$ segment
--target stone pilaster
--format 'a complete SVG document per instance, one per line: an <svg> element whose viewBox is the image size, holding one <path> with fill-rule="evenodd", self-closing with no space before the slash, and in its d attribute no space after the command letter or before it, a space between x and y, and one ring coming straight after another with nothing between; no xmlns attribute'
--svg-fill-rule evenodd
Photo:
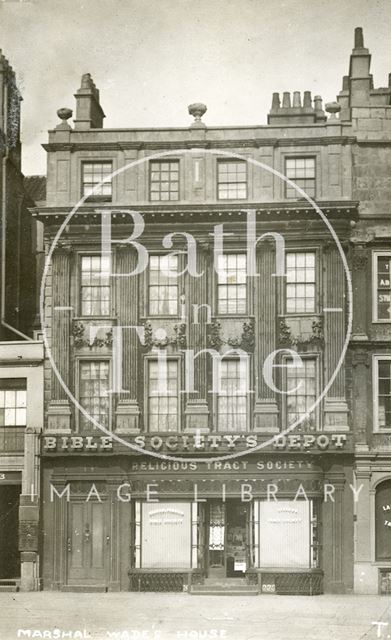
<svg viewBox="0 0 391 640"><path fill-rule="evenodd" d="M53 360L65 385L69 386L69 372L70 360L69 356L70 342L71 311L70 306L70 268L71 250L64 248L57 248L53 254L52 261L52 280L53 284L52 303L52 316L51 349ZM53 433L69 434L71 427L71 412L69 400L65 390L53 370L51 380L51 396L48 408L48 415L47 430Z"/></svg>
<svg viewBox="0 0 391 640"><path fill-rule="evenodd" d="M352 255L352 275L353 297L353 316L352 341L368 341L367 328L367 304L363 304L363 292L367 292L367 282L368 252L365 244L357 244L353 246Z"/></svg>
<svg viewBox="0 0 391 640"><path fill-rule="evenodd" d="M257 273L262 274L258 277L254 277L255 285L254 313L255 317L255 363L258 363L255 375L255 388L256 394L254 412L254 432L276 433L279 431L278 420L278 407L275 392L271 390L264 379L262 369L264 361L276 348L276 314L277 306L276 291L277 279L273 275L276 270L276 255L274 247L269 243L264 242L257 250Z"/></svg>
<svg viewBox="0 0 391 640"><path fill-rule="evenodd" d="M122 334L123 341L122 364L122 388L127 392L121 394L117 404L115 416L115 428L117 434L132 434L140 432L140 411L138 399L140 344L136 329L123 329ZM138 276L116 276L113 288L115 290L118 325L123 327L138 326L139 293L138 286ZM128 247L122 247L116 249L115 262L115 273L124 274L130 273L137 267L137 257L136 252Z"/></svg>
<svg viewBox="0 0 391 640"><path fill-rule="evenodd" d="M345 478L343 472L339 473L337 472L330 474L327 478L327 483L333 487L332 499L325 501L323 509L324 516L323 529L324 535L327 535L327 551L325 543L323 546L325 554L323 560L326 567L327 565L327 590L333 593L341 593L345 592L345 586L343 580L344 573L343 568L344 538L343 532L344 526L344 490Z"/></svg>
<svg viewBox="0 0 391 640"><path fill-rule="evenodd" d="M185 297L187 301L188 333L188 348L194 350L195 357L199 351L207 348L207 334L208 308L200 306L210 304L211 298L208 294L209 269L208 258L210 254L209 245L198 247L197 268L199 273L204 273L198 278L190 276L186 277L186 285L187 289ZM195 358L194 365L194 388L197 392L188 395L185 411L185 425L186 431L198 431L205 432L209 431L209 414L208 399L207 354L203 354ZM193 305L199 305L198 312Z"/></svg>
<svg viewBox="0 0 391 640"><path fill-rule="evenodd" d="M324 314L324 324L325 346L324 354L325 360L325 382L327 382L336 370L343 347L345 338L345 274L340 255L334 247L327 247L324 252L325 269L324 273L325 281L323 302ZM349 411L346 399L345 364L343 363L325 399L324 406L324 431L349 431L348 415Z"/></svg>
<svg viewBox="0 0 391 640"><path fill-rule="evenodd" d="M39 466L40 446L39 439L41 430L33 427L27 427L25 434L25 450L22 492L20 497L19 516L19 549L21 553L21 591L38 591L40 587L39 544L39 509L40 481Z"/></svg>

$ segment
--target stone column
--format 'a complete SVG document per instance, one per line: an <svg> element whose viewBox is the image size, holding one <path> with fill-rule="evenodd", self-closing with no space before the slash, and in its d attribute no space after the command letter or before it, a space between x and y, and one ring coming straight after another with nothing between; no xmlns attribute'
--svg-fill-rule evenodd
<svg viewBox="0 0 391 640"><path fill-rule="evenodd" d="M209 260L210 250L208 244L198 245L197 268L198 273L203 273L202 277L194 277L187 275L185 282L186 291L185 298L187 302L188 332L188 343L187 348L194 350L195 357L198 352L208 347L207 334L207 323L211 314L210 304L212 300L208 290L209 280ZM186 431L194 431L209 432L209 414L208 399L207 354L203 354L194 359L194 388L197 392L188 395L185 412L185 425Z"/></svg>
<svg viewBox="0 0 391 640"><path fill-rule="evenodd" d="M343 580L343 547L344 507L343 502L345 478L343 471L339 473L336 471L327 476L327 483L331 485L334 489L331 500L331 498L324 502L323 515L323 535L324 539L323 548L323 564L327 578L327 589L333 593L341 593L345 592L345 588Z"/></svg>
<svg viewBox="0 0 391 640"><path fill-rule="evenodd" d="M325 384L330 378L336 369L343 347L346 334L345 317L345 282L346 278L341 258L335 246L329 246L324 249L325 283L323 297L325 347L324 351L325 365ZM324 406L324 431L349 431L348 417L349 411L346 400L345 363L343 363L325 399Z"/></svg>
<svg viewBox="0 0 391 640"><path fill-rule="evenodd" d="M276 255L274 247L271 243L263 242L257 249L257 272L262 275L252 278L255 283L254 289L255 293L254 302L255 328L255 389L256 395L254 413L254 431L268 433L275 433L279 432L278 419L278 406L275 392L271 390L264 379L262 370L265 359L276 349L276 324L277 302L276 294L277 288L277 278L272 275L276 270Z"/></svg>
<svg viewBox="0 0 391 640"><path fill-rule="evenodd" d="M368 341L367 328L367 305L363 303L362 293L367 291L367 282L368 252L365 243L353 245L352 256L352 276L353 298L353 316L352 341Z"/></svg>
<svg viewBox="0 0 391 640"><path fill-rule="evenodd" d="M72 311L70 307L70 268L71 250L64 247L55 250L52 259L52 279L51 350L53 359L62 379L67 386L69 382L69 374L70 360L69 356L70 344L70 330ZM68 396L53 370L51 380L51 395L48 410L48 421L47 430L53 433L68 434L71 429L71 411Z"/></svg>
<svg viewBox="0 0 391 640"><path fill-rule="evenodd" d="M370 357L366 348L360 348L357 344L352 353L352 382L353 386L352 390L353 402L354 430L355 448L356 452L362 452L369 451L369 445L367 433L368 392L368 383L370 364Z"/></svg>
<svg viewBox="0 0 391 640"><path fill-rule="evenodd" d="M115 423L116 433L123 434L134 434L140 432L140 410L138 400L139 387L140 383L139 377L142 373L139 366L140 350L140 341L135 329L123 329L122 334L123 343L122 364L122 388L128 392L121 394L117 404ZM115 291L118 325L123 327L138 326L139 295L138 282L138 276L125 276L113 277L113 290ZM137 256L135 251L127 246L117 247L115 257L115 273L124 274L130 273L137 267Z"/></svg>

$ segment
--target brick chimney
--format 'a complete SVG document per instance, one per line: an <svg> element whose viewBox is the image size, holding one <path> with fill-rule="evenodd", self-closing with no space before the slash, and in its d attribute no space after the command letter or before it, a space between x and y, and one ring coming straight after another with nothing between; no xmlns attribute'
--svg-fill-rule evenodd
<svg viewBox="0 0 391 640"><path fill-rule="evenodd" d="M103 128L103 119L105 115L99 101L99 92L94 83L90 74L88 73L82 76L80 88L75 95L76 101L76 116L74 120L75 129L84 130L98 128Z"/></svg>
<svg viewBox="0 0 391 640"><path fill-rule="evenodd" d="M311 91L305 91L302 98L300 92L294 91L292 98L290 92L284 92L281 102L279 93L273 93L272 106L268 116L268 124L276 125L297 124L312 124L318 122L324 121L326 118L322 108L321 99L318 95L314 99L314 105L312 105Z"/></svg>

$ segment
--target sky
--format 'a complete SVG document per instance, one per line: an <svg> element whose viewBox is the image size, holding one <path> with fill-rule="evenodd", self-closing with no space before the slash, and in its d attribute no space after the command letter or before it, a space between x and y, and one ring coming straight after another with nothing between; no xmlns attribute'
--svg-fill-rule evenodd
<svg viewBox="0 0 391 640"><path fill-rule="evenodd" d="M110 128L188 126L192 120L186 107L193 102L204 102L208 109L203 119L207 125L265 125L273 92L310 90L313 95L321 94L325 102L334 100L341 88L342 76L347 73L355 26L363 27L365 44L371 51L375 86L386 86L391 68L390 36L391 30L391 0L227 0L0 0L0 47L17 73L17 81L23 96L22 113L23 170L26 175L46 173L46 155L41 145L47 141L47 131L60 123L55 112L61 107L75 108L74 94L79 87L82 74L90 72L100 93L101 104L106 115L104 126Z"/></svg>

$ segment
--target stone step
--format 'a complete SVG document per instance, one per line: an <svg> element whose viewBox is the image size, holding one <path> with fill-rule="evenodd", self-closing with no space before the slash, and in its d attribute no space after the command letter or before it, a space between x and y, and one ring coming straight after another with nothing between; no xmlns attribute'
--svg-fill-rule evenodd
<svg viewBox="0 0 391 640"><path fill-rule="evenodd" d="M203 585L193 585L190 590L191 595L258 595L258 587L249 585L248 584L238 585L205 584Z"/></svg>
<svg viewBox="0 0 391 640"><path fill-rule="evenodd" d="M19 587L15 584L1 584L0 582L0 592L17 592L19 591Z"/></svg>
<svg viewBox="0 0 391 640"><path fill-rule="evenodd" d="M100 585L63 585L61 589L62 592L68 592L89 593L91 592L96 593L104 593L108 590L106 586Z"/></svg>

